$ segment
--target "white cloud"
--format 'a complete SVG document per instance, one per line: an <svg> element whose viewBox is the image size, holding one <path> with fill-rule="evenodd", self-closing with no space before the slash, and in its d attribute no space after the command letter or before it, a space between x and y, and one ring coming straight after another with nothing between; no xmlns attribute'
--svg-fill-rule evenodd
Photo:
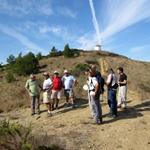
<svg viewBox="0 0 150 150"><path fill-rule="evenodd" d="M30 14L39 15L45 15L49 16L53 14L52 4L52 0L45 0L41 1L33 0L17 0L14 2L7 0L0 0L0 12L12 16L12 15L17 16L22 16Z"/></svg>
<svg viewBox="0 0 150 150"><path fill-rule="evenodd" d="M105 29L102 33L102 38L105 39L106 39L123 30L134 24L147 18L150 18L150 8L149 10L150 5L149 0L128 0L120 1L122 0L117 0L115 1L109 1L109 3L106 3L108 10L104 15L107 15L105 16L104 16L107 21L107 24Z"/></svg>
<svg viewBox="0 0 150 150"><path fill-rule="evenodd" d="M25 36L18 32L13 29L3 25L0 25L0 31L16 39L29 49L34 52L36 53L39 52L45 53L45 51L40 47L38 45L31 41Z"/></svg>
<svg viewBox="0 0 150 150"><path fill-rule="evenodd" d="M63 32L61 27L59 27L51 26L51 27L47 25L43 25L45 26L39 26L39 32L43 34L45 34L49 32L51 32L55 34L55 35L59 35Z"/></svg>
<svg viewBox="0 0 150 150"><path fill-rule="evenodd" d="M78 42L80 46L79 47L79 48L89 50L93 50L94 47L97 42L97 35L96 37L94 33L89 33L87 34L86 34L82 36L80 36L77 40L77 44Z"/></svg>
<svg viewBox="0 0 150 150"><path fill-rule="evenodd" d="M62 7L57 7L57 11L59 15L60 13L60 15L72 18L76 18L77 16L77 12L74 11L66 7L60 6Z"/></svg>
<svg viewBox="0 0 150 150"><path fill-rule="evenodd" d="M101 9L101 7L104 7L105 8L103 12L103 20L105 24L106 25L102 24L102 20L98 20L98 23L96 23L96 15L98 15L99 14L95 14L94 6L93 5L92 0L89 0L90 4L90 6L93 16L92 20L98 37L100 37L102 41L102 45L105 44L107 44L104 46L107 46L111 44L111 42L108 43L107 41L111 41L111 39L114 39L114 35L120 32L141 21L145 20L149 21L150 19L150 4L149 0L107 0L103 2L103 5L100 5L99 9ZM85 48L85 49L92 46L93 44L94 46L97 42L95 36L97 35L92 34L88 36L84 35L78 39L78 43L80 43L81 47ZM99 29L102 26L106 27L100 32ZM99 23L99 27L98 25Z"/></svg>
<svg viewBox="0 0 150 150"><path fill-rule="evenodd" d="M141 53L142 53L149 50L150 49L150 45L144 45L140 46L137 46L130 49L130 52L134 54Z"/></svg>

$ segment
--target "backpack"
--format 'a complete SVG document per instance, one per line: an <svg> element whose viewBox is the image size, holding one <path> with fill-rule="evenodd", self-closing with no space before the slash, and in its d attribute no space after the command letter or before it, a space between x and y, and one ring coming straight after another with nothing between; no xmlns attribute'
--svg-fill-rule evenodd
<svg viewBox="0 0 150 150"><path fill-rule="evenodd" d="M105 82L104 78L102 77L100 72L97 72L96 77L98 81L100 87L99 88L99 94L103 94L105 90L104 88Z"/></svg>
<svg viewBox="0 0 150 150"><path fill-rule="evenodd" d="M118 84L116 82L112 87L111 85L113 81L113 77L112 75L111 81L109 87L109 88L113 89L117 89L118 88Z"/></svg>

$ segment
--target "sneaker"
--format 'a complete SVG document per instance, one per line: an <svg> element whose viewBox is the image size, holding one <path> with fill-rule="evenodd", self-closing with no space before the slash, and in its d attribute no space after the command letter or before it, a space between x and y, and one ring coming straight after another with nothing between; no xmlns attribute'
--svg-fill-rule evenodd
<svg viewBox="0 0 150 150"><path fill-rule="evenodd" d="M52 113L47 113L48 118L49 117L52 117Z"/></svg>
<svg viewBox="0 0 150 150"><path fill-rule="evenodd" d="M100 123L103 124L103 120L104 119L100 118Z"/></svg>
<svg viewBox="0 0 150 150"><path fill-rule="evenodd" d="M32 114L31 112L31 116L35 115L34 111Z"/></svg>
<svg viewBox="0 0 150 150"><path fill-rule="evenodd" d="M115 119L117 118L117 115L112 115L112 118Z"/></svg>
<svg viewBox="0 0 150 150"><path fill-rule="evenodd" d="M100 125L101 123L99 119L96 121L96 124Z"/></svg>
<svg viewBox="0 0 150 150"><path fill-rule="evenodd" d="M39 112L38 110L37 115L40 115L40 111Z"/></svg>
<svg viewBox="0 0 150 150"><path fill-rule="evenodd" d="M71 108L72 106L72 109L76 108L76 105L74 104L72 104Z"/></svg>

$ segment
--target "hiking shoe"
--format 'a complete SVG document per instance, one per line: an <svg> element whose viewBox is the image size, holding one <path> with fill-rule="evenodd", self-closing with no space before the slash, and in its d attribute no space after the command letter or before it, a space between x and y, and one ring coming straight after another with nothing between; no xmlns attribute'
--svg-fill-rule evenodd
<svg viewBox="0 0 150 150"><path fill-rule="evenodd" d="M112 118L115 119L117 118L117 115L112 115Z"/></svg>
<svg viewBox="0 0 150 150"><path fill-rule="evenodd" d="M40 111L39 112L38 110L37 115L40 115Z"/></svg>
<svg viewBox="0 0 150 150"><path fill-rule="evenodd" d="M74 104L72 104L71 108L72 106L72 109L76 108L76 105Z"/></svg>
<svg viewBox="0 0 150 150"><path fill-rule="evenodd" d="M31 113L31 116L35 115L35 113Z"/></svg>
<svg viewBox="0 0 150 150"><path fill-rule="evenodd" d="M47 113L48 118L49 117L52 117L52 113Z"/></svg>

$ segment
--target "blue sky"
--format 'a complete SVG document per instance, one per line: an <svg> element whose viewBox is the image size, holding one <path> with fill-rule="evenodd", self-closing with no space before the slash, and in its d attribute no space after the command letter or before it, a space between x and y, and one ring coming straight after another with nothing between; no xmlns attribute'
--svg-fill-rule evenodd
<svg viewBox="0 0 150 150"><path fill-rule="evenodd" d="M21 52L25 54L30 51L35 53L42 52L43 55L48 54L53 45L58 49L62 50L65 44L69 43L70 47L77 48L82 48L88 50L92 49L96 44L102 44L103 49L124 55L134 59L146 61L150 61L150 0L0 0L0 62L5 63L7 57L11 54L16 56Z"/></svg>

